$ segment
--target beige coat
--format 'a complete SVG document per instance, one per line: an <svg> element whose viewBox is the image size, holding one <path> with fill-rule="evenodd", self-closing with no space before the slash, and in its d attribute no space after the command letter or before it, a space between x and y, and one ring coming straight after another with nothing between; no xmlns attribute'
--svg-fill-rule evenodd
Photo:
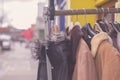
<svg viewBox="0 0 120 80"><path fill-rule="evenodd" d="M81 38L79 42L79 45L77 51L76 62L73 74L72 80L97 80L97 78L95 66L93 58L91 53L85 41Z"/></svg>
<svg viewBox="0 0 120 80"><path fill-rule="evenodd" d="M120 80L120 54L116 48L115 49L111 43L110 44L109 38L107 34L103 32L102 32L98 34L93 37L91 43L91 47L92 55L95 60L95 63L98 76L98 80Z"/></svg>
<svg viewBox="0 0 120 80"><path fill-rule="evenodd" d="M119 34L115 33L114 34L114 29L112 27L112 25L111 25L107 23L106 23L108 26L109 31L108 35L112 38L110 38L113 43L113 46L118 49L119 53L120 51L119 45L120 43L117 42L119 42L118 39L119 41L119 36L120 34L118 33ZM93 27L95 31L99 32L103 32L103 31L98 23L95 23L94 27Z"/></svg>

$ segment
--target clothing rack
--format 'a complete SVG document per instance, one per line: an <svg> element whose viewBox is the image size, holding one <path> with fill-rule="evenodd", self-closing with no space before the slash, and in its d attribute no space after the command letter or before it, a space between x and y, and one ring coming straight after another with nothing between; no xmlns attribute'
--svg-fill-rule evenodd
<svg viewBox="0 0 120 80"><path fill-rule="evenodd" d="M105 13L103 14L107 13L105 14L110 13L120 13L120 8L102 8L90 9L86 9L82 8L84 9L72 10L56 10L55 12L55 16L61 16L74 15L79 15L92 14L100 14Z"/></svg>
<svg viewBox="0 0 120 80"><path fill-rule="evenodd" d="M43 12L45 19L44 17L45 21L45 40L49 40L50 39L49 36L50 38L51 28L54 24L54 17L57 16L62 16L77 15L81 15L96 14L100 14L105 13L103 14L112 13L120 13L120 8L102 8L90 9L86 9L82 8L84 9L69 10L55 10L54 0L49 0L49 6L44 8L44 14ZM48 79L48 80L52 80L52 74L51 70L52 68L50 64L49 60L47 56L47 55L46 53L47 63L46 61L47 65L47 71L48 77L47 75ZM47 50L47 45L46 48Z"/></svg>

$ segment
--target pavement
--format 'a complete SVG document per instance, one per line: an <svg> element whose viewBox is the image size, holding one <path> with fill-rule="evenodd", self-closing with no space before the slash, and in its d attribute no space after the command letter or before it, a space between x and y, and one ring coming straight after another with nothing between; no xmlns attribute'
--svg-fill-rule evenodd
<svg viewBox="0 0 120 80"><path fill-rule="evenodd" d="M30 49L29 48L25 48L25 44L22 44L22 45L19 43L15 43L12 45L12 49L10 51L8 50L9 51L4 51L1 53L0 54L0 80L37 80L37 73L38 65L38 61L34 60L31 55Z"/></svg>

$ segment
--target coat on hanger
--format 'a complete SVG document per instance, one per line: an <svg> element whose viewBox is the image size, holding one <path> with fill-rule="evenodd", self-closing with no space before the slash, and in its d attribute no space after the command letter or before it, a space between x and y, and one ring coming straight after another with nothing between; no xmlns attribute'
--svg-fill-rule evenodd
<svg viewBox="0 0 120 80"><path fill-rule="evenodd" d="M96 71L97 69L98 80L120 80L120 54L117 49L113 47L112 43L111 43L107 34L108 33L102 32L101 32L97 34L92 38L91 43L91 49L92 55L95 61Z"/></svg>
<svg viewBox="0 0 120 80"><path fill-rule="evenodd" d="M39 48L39 52L38 50L39 54L39 58L37 59L39 59L38 68L37 76L37 80L48 80L47 74L47 70L46 57L46 53L45 46L44 45L40 45Z"/></svg>
<svg viewBox="0 0 120 80"><path fill-rule="evenodd" d="M113 29L111 25L107 25L109 26L107 27L109 31L108 32L107 34L111 37L108 38L111 39L112 43L113 41L113 46L117 49L118 49L117 38L117 32ZM93 27L95 31L100 32L104 32L101 28L100 26L103 26L98 24L99 23L95 23L94 27Z"/></svg>
<svg viewBox="0 0 120 80"><path fill-rule="evenodd" d="M73 61L75 58L75 63L74 70L72 78L72 80L97 80L96 70L95 67L94 61L92 57L92 55L89 48L88 47L88 46L82 37L83 35L83 33L81 31L79 26L74 26L74 27L71 32L72 38L71 36L72 41L73 53L74 51L73 56Z"/></svg>
<svg viewBox="0 0 120 80"><path fill-rule="evenodd" d="M55 41L49 41L47 53L49 59L52 66L53 67L51 71L52 71L52 80L70 80L69 72L69 68L68 65L69 67L68 58L71 52L71 47L70 49L71 46L69 44L69 40L68 40L63 37L60 38L60 36L58 36L59 38Z"/></svg>

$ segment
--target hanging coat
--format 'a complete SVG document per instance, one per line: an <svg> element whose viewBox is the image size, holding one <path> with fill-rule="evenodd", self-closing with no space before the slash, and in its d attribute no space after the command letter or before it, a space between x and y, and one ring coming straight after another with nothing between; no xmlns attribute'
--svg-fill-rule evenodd
<svg viewBox="0 0 120 80"><path fill-rule="evenodd" d="M71 78L72 80L73 70L74 72L74 67L76 63L77 47L78 49L79 43L79 42L83 34L80 30L80 26L76 25L72 28L71 27L71 32L70 30L71 34L70 37L71 35L71 40L72 52L69 57L69 67Z"/></svg>
<svg viewBox="0 0 120 80"><path fill-rule="evenodd" d="M78 49L76 57L76 62L75 66L72 80L97 80L96 70L93 58L91 53L85 41L81 38L81 40L80 40Z"/></svg>
<svg viewBox="0 0 120 80"><path fill-rule="evenodd" d="M72 80L97 80L97 78L95 66L94 61L92 57L92 55L86 43L82 38L82 34L83 35L81 31L79 26L74 26L74 27L71 32L71 37L72 41L73 53L74 51L73 55L73 59L75 62L74 72L73 73Z"/></svg>
<svg viewBox="0 0 120 80"><path fill-rule="evenodd" d="M95 61L96 68L98 77L98 80L120 80L120 54L116 48L114 47L113 46L111 43L107 34L103 32L101 32L97 34L92 38L91 43L91 49L92 55Z"/></svg>
<svg viewBox="0 0 120 80"><path fill-rule="evenodd" d="M38 57L39 55L38 60L39 58L38 69L37 76L37 80L48 80L47 74L47 70L46 57L46 52L45 47L46 46L42 45L40 46L39 47L39 51L38 49L39 54Z"/></svg>
<svg viewBox="0 0 120 80"><path fill-rule="evenodd" d="M68 55L69 55L71 51L69 43L69 41L65 39L65 40L50 41L49 44L47 53L51 64L53 68L52 71L52 80L70 80L69 72L68 67Z"/></svg>
<svg viewBox="0 0 120 80"><path fill-rule="evenodd" d="M111 26L108 27L109 31L108 33L109 37L108 35L110 41L111 40L113 42L113 46L117 49L119 50L117 42L117 34L113 29L113 27L112 29ZM94 30L99 32L103 32L103 31L98 23L95 23Z"/></svg>

